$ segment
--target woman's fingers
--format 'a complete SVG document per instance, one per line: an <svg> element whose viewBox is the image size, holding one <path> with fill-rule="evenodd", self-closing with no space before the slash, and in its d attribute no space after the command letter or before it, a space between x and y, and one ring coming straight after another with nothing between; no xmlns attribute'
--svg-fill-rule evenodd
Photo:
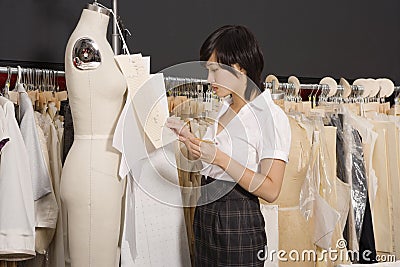
<svg viewBox="0 0 400 267"><path fill-rule="evenodd" d="M191 142L191 139L188 140L190 141L189 144L192 150L194 150L200 152L200 146L198 146L198 145Z"/></svg>
<svg viewBox="0 0 400 267"><path fill-rule="evenodd" d="M191 138L189 139L191 143L196 145L199 146L200 146L200 142L201 142L199 139L195 138Z"/></svg>
<svg viewBox="0 0 400 267"><path fill-rule="evenodd" d="M201 154L199 151L194 150L190 152L197 158L200 158Z"/></svg>
<svg viewBox="0 0 400 267"><path fill-rule="evenodd" d="M180 135L178 135L178 140L186 144L187 138L184 137Z"/></svg>

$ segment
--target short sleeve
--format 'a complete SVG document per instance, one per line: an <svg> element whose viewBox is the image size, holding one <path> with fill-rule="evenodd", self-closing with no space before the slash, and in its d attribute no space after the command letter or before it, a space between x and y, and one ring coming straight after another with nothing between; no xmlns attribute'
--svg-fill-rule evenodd
<svg viewBox="0 0 400 267"><path fill-rule="evenodd" d="M265 108L261 111L259 111L259 120L260 134L259 143L257 148L259 157L259 161L266 158L283 160L287 163L288 162L291 140L291 131L289 121L287 116L282 109L278 106L272 101L267 101L267 108Z"/></svg>

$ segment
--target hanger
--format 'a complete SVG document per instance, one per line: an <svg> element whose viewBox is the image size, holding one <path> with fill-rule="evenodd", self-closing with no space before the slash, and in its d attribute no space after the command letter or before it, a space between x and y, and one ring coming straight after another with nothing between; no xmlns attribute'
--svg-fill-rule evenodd
<svg viewBox="0 0 400 267"><path fill-rule="evenodd" d="M7 66L7 78L1 95L7 98L9 98L9 91L11 80L12 73L11 68L12 67Z"/></svg>
<svg viewBox="0 0 400 267"><path fill-rule="evenodd" d="M298 98L301 87L300 82L297 77L294 76L290 76L288 79L288 83L292 85L290 85L291 93L291 98L290 96L291 101L296 102L298 102Z"/></svg>
<svg viewBox="0 0 400 267"><path fill-rule="evenodd" d="M342 102L347 102L350 95L351 95L352 91L352 89L350 85L346 79L342 77L341 79L340 77L340 81L339 83L343 88L342 94L341 98Z"/></svg>
<svg viewBox="0 0 400 267"><path fill-rule="evenodd" d="M25 85L26 89L28 89L27 86L27 79L26 81L27 75L27 69L23 69L21 76L22 76L21 78L21 82Z"/></svg>
<svg viewBox="0 0 400 267"><path fill-rule="evenodd" d="M25 77L24 81L25 79L26 90L29 91L31 90L31 69L27 68L29 69L26 69L24 73L25 73Z"/></svg>
<svg viewBox="0 0 400 267"><path fill-rule="evenodd" d="M314 109L317 105L317 95L319 91L322 87L318 86L317 85L317 90L314 96L313 97L312 102L312 106Z"/></svg>

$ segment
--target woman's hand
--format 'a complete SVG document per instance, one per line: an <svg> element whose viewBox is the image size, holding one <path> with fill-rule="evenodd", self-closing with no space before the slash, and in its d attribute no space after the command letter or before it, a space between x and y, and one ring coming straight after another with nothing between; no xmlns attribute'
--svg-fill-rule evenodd
<svg viewBox="0 0 400 267"><path fill-rule="evenodd" d="M218 149L215 145L215 144L204 141L197 138L190 138L189 141L190 148L189 149L194 156L197 157L203 161L212 164L215 162L217 156L218 150Z"/></svg>
<svg viewBox="0 0 400 267"><path fill-rule="evenodd" d="M168 117L165 125L177 134L180 141L185 142L191 138L195 138L194 134L191 133L189 127L183 121L178 118L174 117Z"/></svg>
<svg viewBox="0 0 400 267"><path fill-rule="evenodd" d="M200 157L194 155L190 145L190 139L192 138L196 138L196 136L192 133L190 131L189 127L183 121L178 118L174 117L170 117L169 119L168 117L165 125L177 134L178 136L179 141L183 142L185 145L187 149L188 153L188 159L191 160L198 160L199 158Z"/></svg>

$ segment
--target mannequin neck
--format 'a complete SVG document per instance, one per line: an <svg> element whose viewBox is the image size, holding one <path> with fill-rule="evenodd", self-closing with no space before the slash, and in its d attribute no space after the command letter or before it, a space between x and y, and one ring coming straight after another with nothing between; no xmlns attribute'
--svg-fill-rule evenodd
<svg viewBox="0 0 400 267"><path fill-rule="evenodd" d="M107 9L100 6L96 3L92 4L87 4L85 8L89 10L95 11L109 16L110 15L110 11Z"/></svg>
<svg viewBox="0 0 400 267"><path fill-rule="evenodd" d="M94 31L99 34L106 36L109 20L109 16L100 12L87 9L83 9L78 25L81 27L90 28L92 32Z"/></svg>

